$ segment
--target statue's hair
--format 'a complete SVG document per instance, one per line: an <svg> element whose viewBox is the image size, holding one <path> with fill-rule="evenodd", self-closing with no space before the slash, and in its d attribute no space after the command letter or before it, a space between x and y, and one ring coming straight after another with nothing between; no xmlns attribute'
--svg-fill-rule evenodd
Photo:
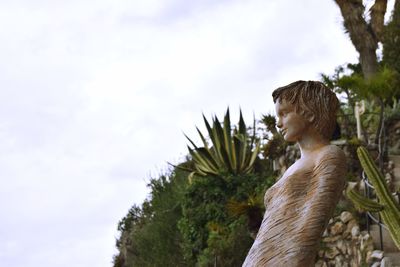
<svg viewBox="0 0 400 267"><path fill-rule="evenodd" d="M299 80L288 85L275 89L272 94L274 103L277 101L281 102L284 100L293 105L296 113L300 114L310 121L321 135L329 140L331 139L336 125L336 114L339 108L339 101L334 92L322 83L317 81L305 81Z"/></svg>

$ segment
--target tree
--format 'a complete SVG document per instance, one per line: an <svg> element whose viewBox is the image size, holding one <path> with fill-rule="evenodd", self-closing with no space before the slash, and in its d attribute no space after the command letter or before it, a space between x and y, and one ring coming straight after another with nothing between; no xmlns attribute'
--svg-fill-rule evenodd
<svg viewBox="0 0 400 267"><path fill-rule="evenodd" d="M347 32L349 33L351 41L358 52L360 56L360 62L365 80L371 78L378 70L378 59L376 53L378 47L378 43L383 41L384 23L384 17L387 7L387 0L376 0L370 11L370 19L368 23L364 15L365 7L362 0L335 0L339 7L344 20L344 25Z"/></svg>
<svg viewBox="0 0 400 267"><path fill-rule="evenodd" d="M400 1L396 1L394 7L391 20L385 28L383 42L383 63L389 67L400 73Z"/></svg>
<svg viewBox="0 0 400 267"><path fill-rule="evenodd" d="M187 183L187 177L188 173L178 169L169 174L162 175L158 178L151 179L148 186L151 190L151 196L139 207L134 205L123 219L118 223L118 229L121 233L120 237L117 241L118 255L114 256L114 267L156 266L188 266L184 259L181 247L182 240L182 236L177 226L178 222L182 216L181 201L182 195Z"/></svg>
<svg viewBox="0 0 400 267"><path fill-rule="evenodd" d="M352 89L360 92L364 91L364 99L369 99L378 104L380 108L379 115L379 122L374 143L378 144L382 137L382 130L385 126L384 115L385 106L394 102L392 98L398 98L400 95L400 64L397 62L400 57L399 39L400 13L400 2L396 0L395 3L391 21L386 25L384 23L384 17L387 10L387 0L375 0L369 11L371 17L368 22L364 15L365 7L362 0L335 0L339 7L344 20L344 25L354 46L359 53L360 57L360 63L363 76L358 78L355 74L349 79L345 78L353 83ZM383 43L383 61L379 62L376 52L379 43Z"/></svg>

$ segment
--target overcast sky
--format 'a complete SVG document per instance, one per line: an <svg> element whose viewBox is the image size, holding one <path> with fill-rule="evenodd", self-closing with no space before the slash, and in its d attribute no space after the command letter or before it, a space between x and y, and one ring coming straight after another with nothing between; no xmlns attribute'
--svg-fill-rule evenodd
<svg viewBox="0 0 400 267"><path fill-rule="evenodd" d="M104 0L90 1L0 0L0 154L0 265L10 267L109 267L114 253L117 223L134 203L141 204L147 193L146 182L168 168L167 161L178 163L187 152L183 131L196 140L195 125L203 129L202 112L209 118L213 113L222 117L227 105L232 109L232 120L236 122L239 106L243 111L246 123L252 123L253 112L257 118L273 110L271 95L273 89L299 79L319 79L319 73L332 73L335 67L341 64L357 61L357 55L349 39L344 33L340 12L333 0L307 0L301 1L279 0L209 0L197 1L175 0Z"/></svg>

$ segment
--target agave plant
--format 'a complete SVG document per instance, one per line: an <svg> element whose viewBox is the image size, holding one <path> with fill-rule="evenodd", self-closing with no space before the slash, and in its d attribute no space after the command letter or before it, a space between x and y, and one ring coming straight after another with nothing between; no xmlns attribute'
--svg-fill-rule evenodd
<svg viewBox="0 0 400 267"><path fill-rule="evenodd" d="M359 210L374 212L379 212L392 237L393 241L400 250L400 207L391 193L382 174L378 169L365 147L358 147L357 153L362 166L370 181L374 187L379 202L367 198L357 193L354 189L348 188L346 191L347 196Z"/></svg>
<svg viewBox="0 0 400 267"><path fill-rule="evenodd" d="M260 148L260 144L255 137L255 120L254 123L253 132L249 145L247 131L241 111L239 120L238 127L231 128L230 116L228 107L224 119L222 126L216 115L213 118L212 128L203 114L203 117L211 144L207 140L198 128L196 127L203 144L203 147L198 147L190 138L185 135L193 147L188 146L189 152L193 160L195 168L189 176L190 180L195 175L199 175L203 176L208 175L220 176L223 177L228 174L237 175L250 173L253 169L254 163L259 152Z"/></svg>

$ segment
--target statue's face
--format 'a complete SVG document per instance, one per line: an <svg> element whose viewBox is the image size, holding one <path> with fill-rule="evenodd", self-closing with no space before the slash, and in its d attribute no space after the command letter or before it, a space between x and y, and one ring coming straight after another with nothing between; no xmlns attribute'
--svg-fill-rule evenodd
<svg viewBox="0 0 400 267"><path fill-rule="evenodd" d="M295 142L299 141L310 126L310 122L301 115L295 112L294 106L285 100L281 102L278 100L275 105L275 108L278 119L277 127L281 129L281 132L285 140L291 142Z"/></svg>

